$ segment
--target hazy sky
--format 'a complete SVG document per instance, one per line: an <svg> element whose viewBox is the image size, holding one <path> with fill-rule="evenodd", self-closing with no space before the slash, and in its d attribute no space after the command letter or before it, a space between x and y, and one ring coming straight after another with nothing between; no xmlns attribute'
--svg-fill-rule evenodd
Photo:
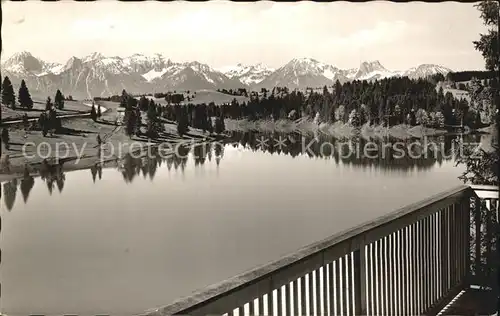
<svg viewBox="0 0 500 316"><path fill-rule="evenodd" d="M481 54L474 50L473 43L485 29L477 11L472 4L451 2L435 3L397 3L383 2L359 3L340 2L326 3L301 2L295 3L275 3L271 2L241 3L214 1L198 3L179 2L135 2L103 1L80 3L71 1L54 3L35 1L19 2L3 1L3 19L2 32L3 44L2 61L16 52L25 50L44 60L63 63L72 56L82 57L97 51L105 55L127 56L136 53L151 54L160 53L174 61L200 61L216 68L238 63L251 64L260 62L272 67L280 67L294 57L309 57L344 68L358 67L361 61L378 60L388 69L401 70L423 63L436 63L455 70L468 69L485 69Z"/></svg>

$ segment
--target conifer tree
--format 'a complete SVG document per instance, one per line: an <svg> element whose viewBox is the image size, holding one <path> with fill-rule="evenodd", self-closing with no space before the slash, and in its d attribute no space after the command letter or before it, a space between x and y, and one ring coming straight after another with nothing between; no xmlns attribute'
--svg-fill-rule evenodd
<svg viewBox="0 0 500 316"><path fill-rule="evenodd" d="M482 1L474 6L480 10L484 25L488 27L488 32L485 34L480 34L480 39L473 42L475 49L480 51L485 59L486 69L493 71L498 71L500 66L499 45L499 31L500 11L498 2L489 0L490 1Z"/></svg>
<svg viewBox="0 0 500 316"><path fill-rule="evenodd" d="M90 114L91 118L94 122L98 120L97 119L98 115L96 111L95 105L96 104L92 103L91 113Z"/></svg>
<svg viewBox="0 0 500 316"><path fill-rule="evenodd" d="M151 138L155 138L159 135L158 134L160 128L160 124L158 120L157 113L157 107L153 100L152 99L149 103L147 111L147 132L149 137Z"/></svg>
<svg viewBox="0 0 500 316"><path fill-rule="evenodd" d="M188 117L187 108L182 106L177 105L176 109L177 109L176 114L177 122L178 122L177 126L177 130L179 135L182 136L188 131Z"/></svg>
<svg viewBox="0 0 500 316"><path fill-rule="evenodd" d="M120 101L120 107L126 108L128 103L127 104L128 99L128 95L125 89L121 91L123 92L122 93Z"/></svg>
<svg viewBox="0 0 500 316"><path fill-rule="evenodd" d="M24 108L31 109L33 108L33 102L31 96L27 87L24 79L23 79L20 86L18 96L18 100L20 104L20 106Z"/></svg>
<svg viewBox="0 0 500 316"><path fill-rule="evenodd" d="M50 97L47 97L45 110L48 111L52 110L52 107L53 105Z"/></svg>
<svg viewBox="0 0 500 316"><path fill-rule="evenodd" d="M1 136L2 140L2 142L7 150L9 149L9 142L10 138L8 129L7 128L3 128Z"/></svg>
<svg viewBox="0 0 500 316"><path fill-rule="evenodd" d="M133 135L136 134L137 124L137 115L135 110L131 109L127 109L125 112L124 122L125 124L125 132L131 139Z"/></svg>
<svg viewBox="0 0 500 316"><path fill-rule="evenodd" d="M61 122L60 118L57 118L57 114L55 109L53 109L49 111L49 117L48 121L49 129L51 132L52 134L55 130L56 133L61 127Z"/></svg>
<svg viewBox="0 0 500 316"><path fill-rule="evenodd" d="M221 115L222 116L218 116L215 121L215 133L219 134L223 133L225 129L224 120L223 116Z"/></svg>
<svg viewBox="0 0 500 316"><path fill-rule="evenodd" d="M1 96L2 100L2 104L15 108L15 96L12 84L8 76L7 75L2 83L2 91Z"/></svg>
<svg viewBox="0 0 500 316"><path fill-rule="evenodd" d="M139 107L141 111L147 111L149 106L149 104L148 100L145 96L141 96L140 100L139 101Z"/></svg>
<svg viewBox="0 0 500 316"><path fill-rule="evenodd" d="M207 116L207 128L206 128L210 135L211 134L215 131L214 130L212 122L212 118L209 116Z"/></svg>
<svg viewBox="0 0 500 316"><path fill-rule="evenodd" d="M98 103L97 112L97 116L99 119L102 115L101 109L101 105L99 104Z"/></svg>
<svg viewBox="0 0 500 316"><path fill-rule="evenodd" d="M56 94L54 100L54 104L57 109L62 110L64 107L64 97L59 89L56 92Z"/></svg>

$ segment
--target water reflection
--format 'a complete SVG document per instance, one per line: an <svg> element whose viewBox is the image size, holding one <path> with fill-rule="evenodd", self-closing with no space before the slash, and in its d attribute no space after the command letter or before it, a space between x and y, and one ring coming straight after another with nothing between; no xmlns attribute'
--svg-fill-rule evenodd
<svg viewBox="0 0 500 316"><path fill-rule="evenodd" d="M90 170L92 177L93 183L97 182L96 181L96 177L98 176L98 179L101 180L102 178L102 167L100 164L96 164L90 168Z"/></svg>
<svg viewBox="0 0 500 316"><path fill-rule="evenodd" d="M60 161L59 163L53 164L48 163L47 160L43 160L42 165L39 171L40 178L45 181L50 195L52 195L53 190L55 184L57 187L59 192L62 193L64 186L65 179L65 175L63 171L63 166L64 162Z"/></svg>
<svg viewBox="0 0 500 316"><path fill-rule="evenodd" d="M25 169L22 181L21 179L20 189L23 197L23 200L26 204L31 191L34 186L35 181L33 176L30 175L29 171L26 167Z"/></svg>
<svg viewBox="0 0 500 316"><path fill-rule="evenodd" d="M440 165L445 161L452 160L456 136L441 136L427 140L434 143L425 153L420 146L409 146L414 140L385 140L373 141L369 151L363 150L369 142L362 138L353 139L349 141L337 139L320 134L310 135L271 133L232 132L226 144L216 143L205 143L193 145L179 146L176 154L165 155L156 148L152 148L147 156L135 157L129 154L124 157L117 167L122 176L124 182L130 184L142 174L143 179L148 178L153 181L158 169L165 163L168 169L184 173L190 156L193 161L195 167L201 167L214 158L218 168L224 156L224 152L227 147L242 148L255 152L259 151L272 155L286 155L294 158L299 156L317 159L333 160L336 165L353 166L357 168L370 169L376 168L388 171L416 172L431 169L435 164ZM14 206L18 184L21 191L24 203L28 202L29 195L35 184L35 177L26 169L23 178L3 183L4 204L9 212ZM39 179L46 184L50 196L53 192L55 187L62 193L66 179L63 169L63 161L55 164L51 164L44 160L39 171ZM89 168L93 183L102 179L103 168L99 163ZM468 141L478 141L478 137L472 137ZM397 141L402 145L397 148L393 147Z"/></svg>
<svg viewBox="0 0 500 316"><path fill-rule="evenodd" d="M177 154L173 155L169 155L166 157L156 148L151 148L147 155L140 157L134 157L134 155L128 154L123 158L118 167L118 169L121 173L125 182L128 183L132 183L134 179L142 173L144 178L150 177L151 182L154 178L157 170L165 161L169 172L173 166L176 171L179 170L183 171L186 167L191 149L189 146L180 146L177 151ZM203 164L206 160L200 155L199 155L200 150L196 148L206 145L194 145L194 151L198 153L198 156L194 159L197 164ZM92 172L99 172L102 174L102 168ZM94 173L93 174L93 179L95 178Z"/></svg>
<svg viewBox="0 0 500 316"><path fill-rule="evenodd" d="M338 139L322 134L311 135L270 133L262 133L258 134L249 132L239 132L230 134L233 145L237 143L243 147L255 151L262 151L272 154L285 154L294 158L305 155L311 158L333 159L336 164L340 163L353 166L367 168L375 167L387 170L423 170L432 168L436 163L440 165L445 161L453 160L455 136L441 136L423 140L413 139L404 140L394 139L367 140L363 138L343 139Z"/></svg>
<svg viewBox="0 0 500 316"><path fill-rule="evenodd" d="M12 210L14 203L16 199L17 186L18 182L16 178L12 180L3 184L3 188L4 198L5 205L8 211Z"/></svg>

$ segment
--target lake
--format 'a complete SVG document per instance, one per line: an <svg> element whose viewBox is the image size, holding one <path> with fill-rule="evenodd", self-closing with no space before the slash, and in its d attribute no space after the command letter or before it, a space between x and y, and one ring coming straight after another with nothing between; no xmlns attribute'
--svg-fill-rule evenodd
<svg viewBox="0 0 500 316"><path fill-rule="evenodd" d="M443 147L423 158L353 157L344 158L322 145L328 141L321 137L305 151L300 149L302 145L315 137L303 138L299 135L263 135L271 139L284 136L287 140L282 148L271 140L267 149L258 144L259 135L234 133L231 139L232 144L204 146L184 150L187 157L152 158L144 160L127 157L121 169L91 169L23 179L2 184L0 247L3 253L0 272L1 290L1 312L10 316L34 314L133 315L154 307L165 305L198 289L279 258L303 246L376 218L394 210L461 184L458 178L462 170L448 156L453 137L440 137L435 142Z"/></svg>

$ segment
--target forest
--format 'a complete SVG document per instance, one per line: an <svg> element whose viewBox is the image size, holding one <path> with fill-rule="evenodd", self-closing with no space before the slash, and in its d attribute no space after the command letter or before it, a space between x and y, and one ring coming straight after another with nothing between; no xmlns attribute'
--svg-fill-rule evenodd
<svg viewBox="0 0 500 316"><path fill-rule="evenodd" d="M319 122L329 123L340 122L358 126L366 124L391 126L399 124L418 125L440 128L452 125L464 125L474 128L484 127L480 113L481 109L470 105L466 99L456 99L450 91L445 94L442 87L436 90L436 83L444 77L440 75L424 79L413 80L406 77L400 78L390 78L372 82L364 81L355 81L342 84L338 81L331 87L325 86L320 93L312 89L290 91L287 87L275 87L271 91L264 89L259 93L250 92L248 102L239 102L235 99L231 102L217 105L213 102L200 104L194 104L184 101L180 94L165 93L166 105L157 104L143 95L138 101L123 90L120 102L122 107L126 108L125 122L131 135L135 132L140 111L147 112L150 127L148 131L153 138L160 119L178 122L179 135L186 133L189 126L216 133L224 130L223 119L271 120L309 118ZM211 122L215 116L215 125Z"/></svg>
<svg viewBox="0 0 500 316"><path fill-rule="evenodd" d="M457 82L469 81L475 78L479 80L497 80L498 76L498 73L494 71L462 71L460 72L451 72L447 74L446 78L448 81Z"/></svg>

